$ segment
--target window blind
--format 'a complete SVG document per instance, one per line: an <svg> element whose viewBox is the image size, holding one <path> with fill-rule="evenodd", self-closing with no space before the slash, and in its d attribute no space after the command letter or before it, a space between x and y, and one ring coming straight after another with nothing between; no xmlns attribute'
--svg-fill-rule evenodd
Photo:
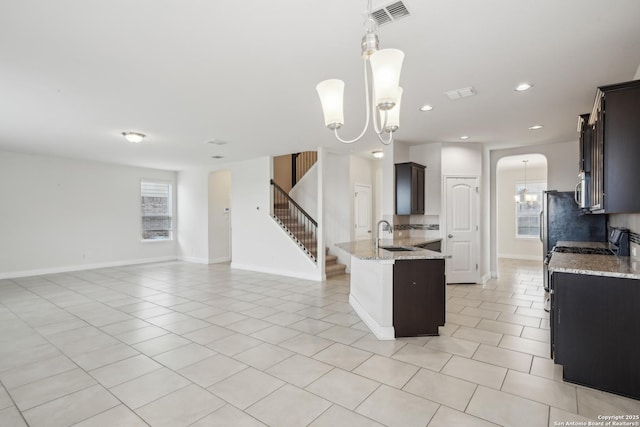
<svg viewBox="0 0 640 427"><path fill-rule="evenodd" d="M172 187L170 183L165 183L149 181L141 181L141 188L142 233L143 240L159 240L172 238L172 213L173 209L172 202Z"/></svg>

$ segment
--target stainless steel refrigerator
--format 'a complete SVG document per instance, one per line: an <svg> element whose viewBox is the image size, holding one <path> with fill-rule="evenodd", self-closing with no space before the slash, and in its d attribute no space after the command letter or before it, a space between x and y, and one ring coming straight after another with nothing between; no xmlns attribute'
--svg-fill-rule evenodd
<svg viewBox="0 0 640 427"><path fill-rule="evenodd" d="M540 214L541 218L540 237L543 244L543 252L548 259L551 251L558 241L607 242L607 222L606 215L600 214L589 214L579 207L575 200L575 192L561 192L554 190L549 190L544 192L543 209ZM548 289L548 270L545 262L544 281L545 289Z"/></svg>

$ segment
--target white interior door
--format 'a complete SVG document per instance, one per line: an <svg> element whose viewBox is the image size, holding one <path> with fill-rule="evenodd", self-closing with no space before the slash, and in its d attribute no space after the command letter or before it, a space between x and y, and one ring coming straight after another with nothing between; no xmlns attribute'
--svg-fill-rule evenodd
<svg viewBox="0 0 640 427"><path fill-rule="evenodd" d="M447 260L447 283L478 283L478 201L479 197L478 190L478 177L447 177L445 183L446 211L445 242L446 252L453 257Z"/></svg>
<svg viewBox="0 0 640 427"><path fill-rule="evenodd" d="M354 211L355 233L355 240L361 240L370 239L372 235L372 190L370 186L356 184L354 187Z"/></svg>

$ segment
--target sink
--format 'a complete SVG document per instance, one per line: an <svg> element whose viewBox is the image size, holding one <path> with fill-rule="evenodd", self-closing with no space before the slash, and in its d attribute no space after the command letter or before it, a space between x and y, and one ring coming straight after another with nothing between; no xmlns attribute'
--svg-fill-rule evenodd
<svg viewBox="0 0 640 427"><path fill-rule="evenodd" d="M397 252L404 251L415 251L415 249L413 248L404 247L396 246L385 246L387 247L382 246L379 248L386 250L394 252L399 251Z"/></svg>

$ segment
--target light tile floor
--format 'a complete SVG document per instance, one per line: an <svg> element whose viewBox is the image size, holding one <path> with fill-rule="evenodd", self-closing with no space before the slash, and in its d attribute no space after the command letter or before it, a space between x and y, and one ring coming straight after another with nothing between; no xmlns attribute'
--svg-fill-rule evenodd
<svg viewBox="0 0 640 427"><path fill-rule="evenodd" d="M202 265L174 262L92 270L0 281L0 426L208 426L491 426L556 426L563 422L597 420L599 415L640 415L640 402L563 382L561 368L549 360L549 322L544 309L541 263L506 259L499 262L500 278L482 285L453 285L447 287L447 323L439 336L377 341L348 305L349 275L341 276L321 283L230 269L228 265Z"/></svg>

